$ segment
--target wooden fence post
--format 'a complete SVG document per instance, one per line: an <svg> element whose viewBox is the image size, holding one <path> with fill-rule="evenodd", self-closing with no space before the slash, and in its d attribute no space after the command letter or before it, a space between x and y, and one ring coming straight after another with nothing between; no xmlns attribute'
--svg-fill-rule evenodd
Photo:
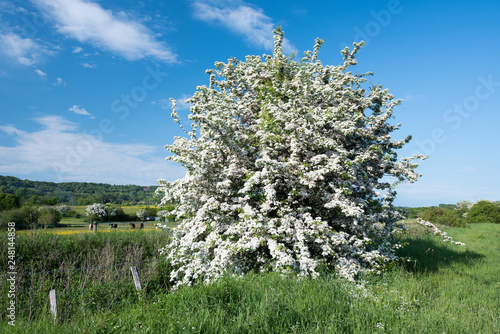
<svg viewBox="0 0 500 334"><path fill-rule="evenodd" d="M138 291L142 290L141 284L140 283L138 274L135 266L132 266L131 269L132 274L135 286L137 290Z"/></svg>
<svg viewBox="0 0 500 334"><path fill-rule="evenodd" d="M49 294L50 304L50 311L53 315L55 321L57 318L57 308L56 293L55 289L51 289Z"/></svg>

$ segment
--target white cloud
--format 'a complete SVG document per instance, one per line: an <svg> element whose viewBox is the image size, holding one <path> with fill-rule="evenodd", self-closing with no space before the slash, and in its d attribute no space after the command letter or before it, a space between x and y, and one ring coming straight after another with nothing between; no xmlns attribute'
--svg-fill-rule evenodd
<svg viewBox="0 0 500 334"><path fill-rule="evenodd" d="M87 116L93 119L96 119L94 118L96 117L91 114L85 109L80 107L81 106L74 105L68 110L73 112L76 114Z"/></svg>
<svg viewBox="0 0 500 334"><path fill-rule="evenodd" d="M176 62L176 55L163 43L156 40L152 32L142 24L129 18L125 14L115 15L109 10L104 9L98 4L90 1L76 0L33 0L38 7L54 20L58 31L66 36L73 38L83 43L90 43L97 47L122 56L129 60L135 60L147 57L152 57L165 62Z"/></svg>
<svg viewBox="0 0 500 334"><path fill-rule="evenodd" d="M87 134L79 129L77 124L70 122L59 116L46 116L35 119L41 128L32 132L22 131L11 125L0 125L0 131L7 133L16 141L13 147L0 146L0 174L59 182L65 181L98 182L114 184L125 184L154 185L159 178L174 180L184 176L186 170L175 164L164 160L165 152L160 148L142 144L108 143L103 140L104 135L99 136Z"/></svg>
<svg viewBox="0 0 500 334"><path fill-rule="evenodd" d="M58 77L57 79L56 77L56 81L53 83L52 84L57 87L57 86L61 86L65 87L66 85L66 84L63 79Z"/></svg>
<svg viewBox="0 0 500 334"><path fill-rule="evenodd" d="M49 50L46 46L30 38L24 38L12 32L0 33L0 46L1 44L0 52L2 53L11 59L23 65L30 66L40 62L44 56L52 54L55 52Z"/></svg>
<svg viewBox="0 0 500 334"><path fill-rule="evenodd" d="M28 11L24 8L16 5L10 1L0 1L0 11L3 12L13 15L19 15L19 13L26 14Z"/></svg>
<svg viewBox="0 0 500 334"><path fill-rule="evenodd" d="M189 110L191 106L191 104L190 103L186 103L186 100L190 98L190 96L183 94L180 98L176 99L177 103L177 108L180 110Z"/></svg>
<svg viewBox="0 0 500 334"><path fill-rule="evenodd" d="M426 99L424 95L416 94L407 94L403 99L403 101L408 102L425 102L426 100Z"/></svg>
<svg viewBox="0 0 500 334"><path fill-rule="evenodd" d="M22 136L23 135L27 133L23 131L18 129L12 125L0 125L0 130L10 136L14 135L18 135Z"/></svg>
<svg viewBox="0 0 500 334"><path fill-rule="evenodd" d="M95 64L83 63L82 66L86 68L96 68L96 65Z"/></svg>
<svg viewBox="0 0 500 334"><path fill-rule="evenodd" d="M79 46L78 46L74 47L74 48L72 52L75 53L79 53L83 51L83 48Z"/></svg>
<svg viewBox="0 0 500 334"><path fill-rule="evenodd" d="M42 78L48 77L47 76L47 74L42 71L38 69L36 69L33 71L37 74Z"/></svg>
<svg viewBox="0 0 500 334"><path fill-rule="evenodd" d="M262 48L270 50L274 48L273 30L275 26L270 17L266 16L261 8L254 8L240 2L228 1L202 1L198 0L193 3L194 11L194 16L199 19L206 22L214 22L220 24L241 35L245 36L250 43ZM295 51L295 47L285 38L282 45L285 52L291 52Z"/></svg>

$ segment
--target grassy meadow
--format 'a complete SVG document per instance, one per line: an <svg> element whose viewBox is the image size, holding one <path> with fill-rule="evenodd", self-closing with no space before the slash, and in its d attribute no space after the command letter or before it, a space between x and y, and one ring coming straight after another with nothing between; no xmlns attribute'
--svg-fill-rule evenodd
<svg viewBox="0 0 500 334"><path fill-rule="evenodd" d="M18 276L16 283L17 294L16 327L8 326L6 315L8 285L4 276L0 282L0 333L294 333L500 333L499 315L500 309L500 224L476 224L463 228L443 228L453 239L467 243L466 247L451 245L432 235L426 234L420 226L409 223L409 231L397 235L406 245L399 254L412 260L401 261L382 275L365 275L356 284L326 274L315 280L289 277L284 278L272 273L246 276L241 278L227 277L210 286L198 285L171 292L169 278L170 266L156 251L169 240L163 232L129 230L122 233L110 233L106 232L59 235L41 231L33 233L18 233L16 241L16 270L20 274L39 273L31 276ZM58 301L58 319L53 321L50 313L48 296L51 289L56 289ZM131 265L137 266L143 289L139 294L134 287L130 270ZM7 254L3 248L0 252L2 273L6 272ZM0 238L8 238L2 230Z"/></svg>
<svg viewBox="0 0 500 334"><path fill-rule="evenodd" d="M154 205L124 205L126 206L121 206L121 207L126 214L134 214L141 209L144 209L148 207L152 207ZM87 214L86 213L87 206L85 205L81 206L71 206L71 210L72 210L78 213L83 217Z"/></svg>
<svg viewBox="0 0 500 334"><path fill-rule="evenodd" d="M36 232L43 229L45 233L59 234L63 235L85 233L93 233L89 228L88 218L86 216L86 210L87 206L71 206L71 210L81 215L81 218L69 217L63 217L61 221L56 226L50 225L46 226L40 225L37 227ZM139 226L140 222L136 221L129 222L113 222L117 224L117 229L110 229L107 222L99 223L98 228L99 232L126 232L131 230L130 223L134 223L136 226L136 230ZM122 206L124 213L134 215L141 209L152 206L142 205L131 205L129 206ZM144 230L151 231L153 230L158 231L156 227L156 222L152 221L144 223ZM17 231L21 234L28 233L32 233L33 229L25 229Z"/></svg>

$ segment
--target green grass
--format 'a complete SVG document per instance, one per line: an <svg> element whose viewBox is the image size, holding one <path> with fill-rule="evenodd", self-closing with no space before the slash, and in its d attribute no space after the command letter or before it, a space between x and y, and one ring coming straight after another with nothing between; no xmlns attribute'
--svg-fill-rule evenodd
<svg viewBox="0 0 500 334"><path fill-rule="evenodd" d="M0 332L33 333L232 333L500 333L499 319L500 305L500 262L497 257L500 246L500 226L495 224L475 224L467 228L445 228L454 239L465 242L468 246L462 247L444 243L437 237L424 234L419 227L410 223L410 232L397 237L409 244L399 252L401 256L412 257L412 261L403 262L381 276L366 275L361 283L350 283L327 274L315 280L309 279L284 278L272 273L247 276L239 279L227 277L212 285L187 287L175 292L168 290L168 264L153 270L141 267L140 276L148 285L141 295L134 290L129 268L119 273L119 282L109 283L102 272L87 276L87 282L95 280L90 292L84 292L77 286L64 290L65 277L46 277L46 287L36 308L32 307L31 314L25 309L19 311L15 328L4 326L6 322L2 322ZM167 240L150 239L146 242L140 239L163 235L144 232L142 236L134 233L102 233L95 236L58 236L44 237L37 246L20 253L32 254L36 249L61 248L63 252L53 258L52 267L63 258L76 260L75 254L87 244L86 258L95 253L125 254L151 243L161 244ZM62 304L60 317L54 324L48 310L48 287L60 286ZM36 265L40 262L37 257L32 259L23 257L18 260ZM139 258L155 257L153 246L147 254L143 253ZM71 284L82 284L83 277L69 280ZM5 296L1 295L1 312L5 312ZM27 238L19 243L30 243ZM28 294L29 290L23 290L22 294Z"/></svg>
<svg viewBox="0 0 500 334"><path fill-rule="evenodd" d="M92 233L89 229L89 223L83 218L63 217L61 221L56 226L50 225L45 228L42 224L36 227L36 232L43 230L45 233L62 234ZM103 232L113 232L117 231L121 232L128 231L132 231L129 223L134 223L136 227L135 231L139 230L140 221L134 221L130 222L112 222L117 224L117 229L110 229L107 222L99 223L98 228L98 233ZM144 224L144 230L148 231L157 230L156 225L159 222L149 221ZM29 234L33 233L33 229L26 229L22 230L18 230L18 234ZM177 225L179 223L165 222L161 223L172 227Z"/></svg>
<svg viewBox="0 0 500 334"><path fill-rule="evenodd" d="M48 226L45 230L43 226L38 226L37 230L44 230L45 233L62 234L91 233L93 232L89 230L89 223L76 218L68 218L64 217L61 221L56 227L52 226ZM120 232L129 231L134 232L139 230L139 226L141 222L133 221L136 227L136 230L131 230L130 223L132 222L112 222L117 224L117 229L110 229L107 222L99 223L98 228L98 233L105 232ZM157 222L145 222L144 225L144 230L150 231L157 230L156 225ZM29 234L34 231L28 229L26 230L19 230L18 233L23 234ZM167 223L172 226L176 224L171 223Z"/></svg>

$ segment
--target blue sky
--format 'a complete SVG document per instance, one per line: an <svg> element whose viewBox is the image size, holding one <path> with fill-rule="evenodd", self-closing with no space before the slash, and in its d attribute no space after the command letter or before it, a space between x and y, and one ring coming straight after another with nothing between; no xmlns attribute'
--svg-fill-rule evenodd
<svg viewBox="0 0 500 334"><path fill-rule="evenodd" d="M395 137L404 138L410 133L414 139L400 153L401 157L418 153L429 154L429 159L421 163L418 171L424 175L417 183L400 185L396 204L414 206L483 199L500 200L499 154L500 92L500 21L500 1L419 1L401 0L379 1L248 1L218 0L170 1L52 0L0 1L0 174L42 181L73 181L152 185L160 178L174 180L184 176L183 168L164 160L168 153L164 146L183 133L170 117L171 109L169 98L176 98L185 117L189 109L182 101L193 94L197 86L209 83L205 72L216 61L225 61L232 56L242 60L247 55L272 53L272 28L280 24L285 31L286 51L301 55L312 48L316 37L326 40L319 57L324 64L338 64L341 59L340 50L354 41L365 40L366 45L358 55L357 72L373 71L372 82L383 85L404 102L396 110L395 123L403 123Z"/></svg>

